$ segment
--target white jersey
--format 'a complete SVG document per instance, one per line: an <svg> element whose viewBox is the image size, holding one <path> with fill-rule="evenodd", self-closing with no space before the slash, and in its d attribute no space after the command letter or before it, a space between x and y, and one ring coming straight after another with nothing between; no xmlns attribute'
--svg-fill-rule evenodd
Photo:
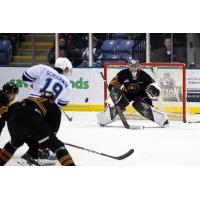
<svg viewBox="0 0 200 200"><path fill-rule="evenodd" d="M30 96L38 98L41 96L41 93L46 91L51 92L54 94L56 100L55 101L59 106L63 106L68 104L70 100L71 96L71 85L69 81L65 75L61 74L60 74L54 69L46 65L38 64L40 65L35 65L31 67L26 69L22 77L24 81L31 82L33 87Z"/></svg>

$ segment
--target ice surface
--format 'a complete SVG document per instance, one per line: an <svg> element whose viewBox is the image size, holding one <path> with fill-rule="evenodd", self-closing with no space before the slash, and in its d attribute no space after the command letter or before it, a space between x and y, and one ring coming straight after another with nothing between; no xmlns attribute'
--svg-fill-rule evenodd
<svg viewBox="0 0 200 200"><path fill-rule="evenodd" d="M115 122L109 126L105 127L99 127L96 118L96 112L67 112L68 115L73 116L73 121L69 122L66 117L62 114L62 120L60 129L57 136L63 141L70 143L100 152L116 156L120 155L128 151L129 149L134 148L135 152L129 157L120 161L112 159L75 148L66 146L77 165L86 166L100 166L107 165L105 166L122 165L128 166L149 165L200 165L200 124L186 124L176 121L171 121L169 127L165 128L154 128L158 126L151 121L138 121L130 120L128 121L130 125L140 125L148 127L142 130L129 130L125 129L120 121ZM17 159L27 150L27 146L25 144L23 147L19 148L12 159L6 165L17 165ZM4 128L0 138L0 148L10 139L7 128Z"/></svg>

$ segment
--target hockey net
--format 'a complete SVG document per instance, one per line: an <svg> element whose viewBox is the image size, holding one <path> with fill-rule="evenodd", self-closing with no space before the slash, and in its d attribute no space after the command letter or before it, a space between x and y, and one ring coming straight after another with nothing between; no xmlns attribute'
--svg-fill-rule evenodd
<svg viewBox="0 0 200 200"><path fill-rule="evenodd" d="M153 101L154 107L165 112L168 116L170 120L180 120L186 123L186 69L185 64L181 63L142 63L142 69L146 72L158 83L161 88L161 93L160 97ZM120 71L128 67L127 63L117 62L119 63L106 63L104 66L104 75L108 83L109 83L114 76ZM130 104L127 108L124 115L128 118L137 119L143 119L143 117L134 110ZM105 84L104 91L105 103L109 93Z"/></svg>

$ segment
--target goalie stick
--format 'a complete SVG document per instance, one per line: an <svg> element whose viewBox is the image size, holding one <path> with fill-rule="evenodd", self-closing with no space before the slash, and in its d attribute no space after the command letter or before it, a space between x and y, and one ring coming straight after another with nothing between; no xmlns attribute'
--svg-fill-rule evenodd
<svg viewBox="0 0 200 200"><path fill-rule="evenodd" d="M131 149L127 152L119 156L114 156L99 152L95 151L91 149L89 149L79 146L64 142L63 143L63 144L69 146L79 149L90 152L91 153L97 154L103 156L118 160L122 160L130 156L134 151L134 149Z"/></svg>
<svg viewBox="0 0 200 200"><path fill-rule="evenodd" d="M119 116L125 128L130 129L143 129L142 125L141 127L139 126L130 126L127 121L121 109L118 105L116 105L114 97L111 95L111 92L110 95L111 98L113 102ZM108 84L102 72L100 72L101 75L107 88L109 91L110 92L108 85Z"/></svg>

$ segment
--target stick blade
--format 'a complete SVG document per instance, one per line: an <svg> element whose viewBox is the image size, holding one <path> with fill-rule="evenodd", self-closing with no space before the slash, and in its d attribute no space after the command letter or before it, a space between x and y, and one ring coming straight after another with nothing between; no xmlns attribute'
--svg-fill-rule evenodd
<svg viewBox="0 0 200 200"><path fill-rule="evenodd" d="M144 126L131 126L130 124L129 129L138 130L144 129Z"/></svg>
<svg viewBox="0 0 200 200"><path fill-rule="evenodd" d="M116 157L115 158L115 159L120 160L122 160L128 157L132 154L134 153L134 149L130 149L128 152L120 156Z"/></svg>
<svg viewBox="0 0 200 200"><path fill-rule="evenodd" d="M200 123L200 121L190 121L187 123Z"/></svg>

